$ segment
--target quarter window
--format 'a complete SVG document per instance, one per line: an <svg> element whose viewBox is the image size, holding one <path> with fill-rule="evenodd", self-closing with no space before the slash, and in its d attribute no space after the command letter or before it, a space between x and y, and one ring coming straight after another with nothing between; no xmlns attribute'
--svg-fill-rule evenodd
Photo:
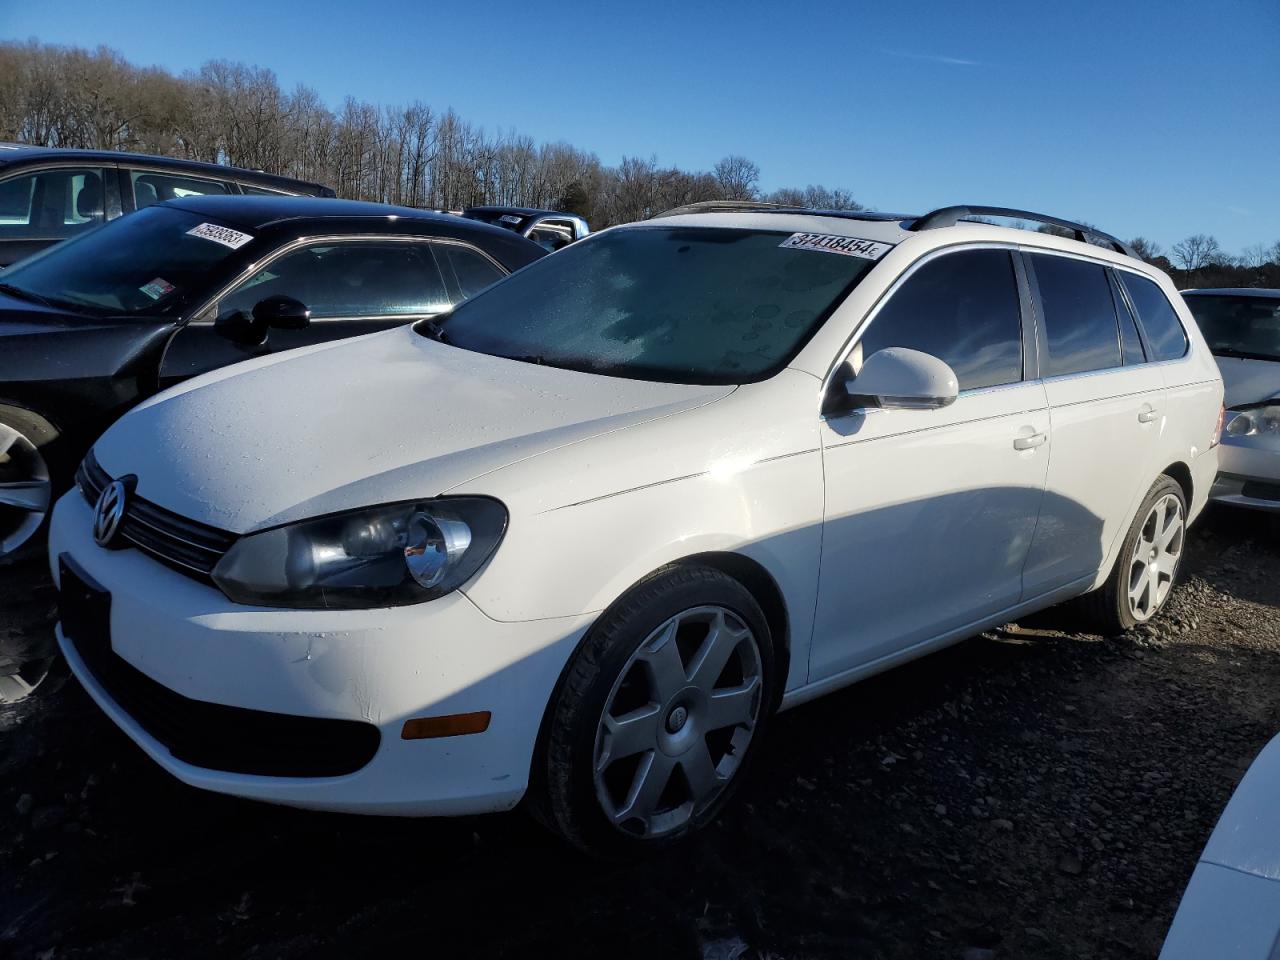
<svg viewBox="0 0 1280 960"><path fill-rule="evenodd" d="M505 275L492 261L475 251L457 244L449 244L441 243L436 246L436 256L443 269L449 272L462 299L469 298L500 279Z"/></svg>
<svg viewBox="0 0 1280 960"><path fill-rule="evenodd" d="M962 391L1021 381L1022 377L1022 323L1017 281L1008 250L972 250L945 255L923 265L905 281L871 323L855 351L854 366L859 369L862 361L886 347L906 347L934 355L952 366Z"/></svg>
<svg viewBox="0 0 1280 960"><path fill-rule="evenodd" d="M0 239L56 239L68 237L104 220L103 172L101 168L59 168L13 177L0 184Z"/></svg>
<svg viewBox="0 0 1280 960"><path fill-rule="evenodd" d="M1158 285L1146 278L1131 273L1121 272L1122 281L1134 305L1153 352L1155 360L1161 361L1177 359L1185 355L1188 345L1186 334L1175 311Z"/></svg>
<svg viewBox="0 0 1280 960"><path fill-rule="evenodd" d="M450 308L449 299L428 243L355 241L343 243L329 242L303 248L276 259L220 301L218 315L223 318L237 311L251 312L255 304L268 296L283 295L299 300L309 308L313 318L339 317L414 316L436 313Z"/></svg>
<svg viewBox="0 0 1280 960"><path fill-rule="evenodd" d="M1033 254L1029 257L1033 263L1042 307L1048 352L1045 376L1056 376L1120 367L1122 359L1116 308L1106 270L1102 265L1050 255Z"/></svg>
<svg viewBox="0 0 1280 960"><path fill-rule="evenodd" d="M1123 298L1113 286L1113 295L1119 316L1121 343L1123 355L1123 364L1127 366L1146 362L1146 356L1135 318L1131 310L1126 304Z"/></svg>

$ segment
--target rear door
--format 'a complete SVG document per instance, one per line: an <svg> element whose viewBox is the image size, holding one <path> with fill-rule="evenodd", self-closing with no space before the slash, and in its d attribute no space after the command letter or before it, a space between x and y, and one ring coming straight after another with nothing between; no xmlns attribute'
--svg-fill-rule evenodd
<svg viewBox="0 0 1280 960"><path fill-rule="evenodd" d="M1124 534L1159 465L1154 463L1165 416L1165 384L1159 369L1151 364L1110 267L1102 263L1065 254L1030 252L1023 254L1036 301L1040 333L1041 370L1049 403L1052 444L1045 499L1023 576L1026 600L1073 587L1096 576L1116 537Z"/></svg>

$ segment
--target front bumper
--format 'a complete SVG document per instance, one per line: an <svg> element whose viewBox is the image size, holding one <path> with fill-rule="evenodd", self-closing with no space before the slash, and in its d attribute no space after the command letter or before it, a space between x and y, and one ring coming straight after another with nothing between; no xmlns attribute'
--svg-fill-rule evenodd
<svg viewBox="0 0 1280 960"><path fill-rule="evenodd" d="M1219 447L1219 473L1210 495L1215 502L1280 513L1280 448L1269 449L1276 444L1268 437L1261 443L1254 437L1235 439L1225 437Z"/></svg>
<svg viewBox="0 0 1280 960"><path fill-rule="evenodd" d="M526 790L536 737L547 705L565 663L590 624L590 616L512 623L492 621L459 592L426 604L377 610L282 610L235 605L214 588L189 579L133 549L107 551L92 542L90 508L74 489L57 503L51 521L49 554L56 579L63 554L110 594L109 633L113 653L162 687L191 700L298 717L361 721L377 725L381 739L371 761L351 774L324 777L267 776L210 769L179 760L141 721L118 704L59 627L59 642L74 673L102 709L163 768L190 785L214 791L307 808L393 815L455 815L513 808ZM402 740L401 731L406 719L490 710L492 721L484 733L428 740Z"/></svg>

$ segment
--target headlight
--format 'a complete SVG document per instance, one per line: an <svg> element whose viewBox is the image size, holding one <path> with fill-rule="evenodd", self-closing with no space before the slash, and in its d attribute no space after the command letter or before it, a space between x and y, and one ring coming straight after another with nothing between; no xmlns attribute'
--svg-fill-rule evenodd
<svg viewBox="0 0 1280 960"><path fill-rule="evenodd" d="M212 578L229 598L239 603L296 608L367 608L395 606L427 601L452 592L473 576L498 546L507 524L507 510L498 501L476 497L457 497L373 507L308 520L245 536L236 542L215 567Z"/></svg>
<svg viewBox="0 0 1280 960"><path fill-rule="evenodd" d="M1263 434L1280 432L1280 404L1271 403L1265 406L1254 407L1244 410L1228 411L1229 420L1224 428L1228 436L1239 438Z"/></svg>

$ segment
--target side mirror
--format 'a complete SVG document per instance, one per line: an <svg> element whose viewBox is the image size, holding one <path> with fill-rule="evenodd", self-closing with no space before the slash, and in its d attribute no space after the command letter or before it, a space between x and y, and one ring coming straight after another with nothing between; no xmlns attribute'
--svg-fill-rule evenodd
<svg viewBox="0 0 1280 960"><path fill-rule="evenodd" d="M948 364L938 358L923 352L901 347L891 347L880 350L865 360L857 376L844 382L844 389L854 406L867 406L880 408L924 410L942 408L954 402L958 395L958 378Z"/></svg>
<svg viewBox="0 0 1280 960"><path fill-rule="evenodd" d="M251 311L254 323L264 329L271 328L289 330L305 330L310 324L310 310L301 302L291 297L283 295L272 295L258 302Z"/></svg>

